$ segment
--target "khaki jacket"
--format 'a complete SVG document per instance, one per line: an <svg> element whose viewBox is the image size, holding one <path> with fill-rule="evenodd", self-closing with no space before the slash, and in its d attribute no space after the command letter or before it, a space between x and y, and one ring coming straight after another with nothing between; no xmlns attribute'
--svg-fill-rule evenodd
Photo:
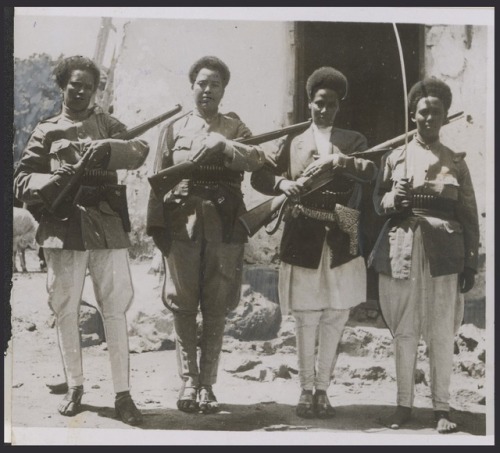
<svg viewBox="0 0 500 453"><path fill-rule="evenodd" d="M63 113L39 123L34 130L24 151L14 175L14 192L17 199L30 205L40 204L41 200L37 191L52 179L50 151L63 141L78 142L109 138L126 129L125 125L95 106L89 117L83 121L75 122ZM51 215L46 211L42 213L37 234L37 241L42 247L75 250L108 249L125 248L130 246L128 235L124 228L122 220L117 212L112 209L107 201L101 201L96 207L76 206L67 220L61 220ZM126 140L112 140L110 154L106 170L135 169L143 164L148 154L149 148L146 142L140 139ZM124 197L123 191L118 195Z"/></svg>
<svg viewBox="0 0 500 453"><path fill-rule="evenodd" d="M165 126L160 135L157 152L161 159L161 164L157 170L169 167L189 159L201 149L204 139L209 132L219 133L228 139L225 146L232 151L232 158L224 158L220 164L224 178L207 182L206 188L201 187L194 178L184 180L168 194L165 200L160 200L151 192L148 206L147 231L151 236L160 229L171 239L184 241L204 239L210 242L243 243L247 241L246 232L236 219L246 211L240 186L244 171L251 172L261 167L265 161L265 155L259 146L250 146L237 143L234 139L251 137L251 132L235 114L217 114L209 123L194 110L193 111Z"/></svg>
<svg viewBox="0 0 500 453"><path fill-rule="evenodd" d="M378 176L373 197L375 208L378 214L389 217L381 232L370 257L369 264L378 272L400 279L408 279L410 272L414 230L421 227L426 255L429 260L431 275L434 277L462 272L465 266L477 271L479 238L479 227L476 200L468 167L464 159L466 153L455 153L438 141L428 145L415 139L408 144L406 154L402 147L389 152L382 158L382 167ZM394 202L394 189L396 181L404 177L406 159L406 177L412 181L412 194L437 197L446 209L413 209L412 215L404 215Z"/></svg>

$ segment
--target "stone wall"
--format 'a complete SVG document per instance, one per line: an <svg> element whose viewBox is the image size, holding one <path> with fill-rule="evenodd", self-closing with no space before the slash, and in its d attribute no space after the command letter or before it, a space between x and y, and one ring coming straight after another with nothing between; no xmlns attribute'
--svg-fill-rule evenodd
<svg viewBox="0 0 500 453"><path fill-rule="evenodd" d="M465 297L466 301L475 306L466 307L472 316L484 318L485 290L485 250L492 250L491 245L485 242L487 215L492 216L492 212L486 212L487 182L486 174L487 156L492 157L494 151L486 137L494 131L487 131L487 98L493 94L487 90L487 71L488 39L488 29L484 26L444 26L434 25L425 27L425 76L434 76L445 81L451 87L453 98L450 113L464 111L465 119L457 121L442 129L442 141L454 151L467 153L466 161L470 170L477 200L480 225L480 266L476 286Z"/></svg>

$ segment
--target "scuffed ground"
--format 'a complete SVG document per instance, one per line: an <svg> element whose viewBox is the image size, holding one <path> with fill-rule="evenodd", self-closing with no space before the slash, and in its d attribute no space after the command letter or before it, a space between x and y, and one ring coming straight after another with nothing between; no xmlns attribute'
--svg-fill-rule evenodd
<svg viewBox="0 0 500 453"><path fill-rule="evenodd" d="M148 273L150 261L143 261L132 264L132 273L136 289L135 301L128 314L131 352L131 376L132 394L146 418L142 428L132 428L115 419L110 369L105 343L101 343L97 334L91 334L83 351L84 369L86 380L82 412L72 419L60 416L56 409L61 396L50 394L44 384L60 380L62 373L52 316L46 304L45 273L15 274L13 280L12 310L13 316L12 422L16 427L66 427L173 430L246 431L296 431L344 433L399 434L434 434L430 394L429 371L425 345L420 346L419 351L414 418L404 429L395 432L385 428L379 421L391 412L395 403L396 386L390 333L385 328L351 325L345 331L333 381L328 393L332 403L337 409L337 416L331 420L304 420L295 415L294 409L299 393L293 319L284 318L276 338L249 342L226 335L221 358L219 380L214 389L222 405L222 411L216 415L185 414L176 410L176 400L180 385L176 370L171 321L161 302L159 276ZM484 374L486 361L484 331L472 325L463 325L456 342L455 371L452 379L451 398L454 419L460 424L458 434L484 435L486 430ZM253 303L260 310L266 310L266 302L257 294L245 289L240 314L248 312L248 304ZM95 302L89 280L85 286L83 299L91 305ZM245 323L236 325L233 318L233 334L241 333Z"/></svg>

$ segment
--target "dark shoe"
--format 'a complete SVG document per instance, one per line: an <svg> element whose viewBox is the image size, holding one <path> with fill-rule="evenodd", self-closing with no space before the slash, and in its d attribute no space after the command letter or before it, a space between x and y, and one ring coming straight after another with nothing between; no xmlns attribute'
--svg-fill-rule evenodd
<svg viewBox="0 0 500 453"><path fill-rule="evenodd" d="M60 383L52 384L46 383L47 388L50 390L50 393L55 394L65 394L69 391L68 385L65 381Z"/></svg>
<svg viewBox="0 0 500 453"><path fill-rule="evenodd" d="M399 429L403 425L409 421L411 417L411 408L403 406L397 406L395 411L389 418L385 420L384 425L392 429Z"/></svg>
<svg viewBox="0 0 500 453"><path fill-rule="evenodd" d="M219 411L219 404L214 394L211 386L202 386L199 390L199 397L198 402L199 408L201 412L206 414L215 413Z"/></svg>
<svg viewBox="0 0 500 453"><path fill-rule="evenodd" d="M141 413L137 408L134 403L130 394L125 394L127 395L120 396L115 399L115 409L117 417L127 424L134 426L140 425L143 421L143 417Z"/></svg>
<svg viewBox="0 0 500 453"><path fill-rule="evenodd" d="M68 416L74 416L80 411L81 407L81 401L83 394L83 386L79 386L77 387L70 387L62 401L58 407L58 410L61 415Z"/></svg>
<svg viewBox="0 0 500 453"><path fill-rule="evenodd" d="M299 417L304 418L314 418L314 407L312 391L303 390L300 396L299 401L296 407L296 413Z"/></svg>
<svg viewBox="0 0 500 453"><path fill-rule="evenodd" d="M324 419L331 418L335 416L336 411L331 405L329 401L328 397L325 391L317 391L314 395L313 402L315 415L319 418Z"/></svg>
<svg viewBox="0 0 500 453"><path fill-rule="evenodd" d="M451 421L449 417L449 412L445 411L434 411L434 415L436 423L436 429L439 433L444 434L455 432L457 428L457 424Z"/></svg>
<svg viewBox="0 0 500 453"><path fill-rule="evenodd" d="M188 413L193 413L198 411L198 405L197 401L198 389L195 387L183 386L180 393L179 397L177 401L177 408L182 411Z"/></svg>

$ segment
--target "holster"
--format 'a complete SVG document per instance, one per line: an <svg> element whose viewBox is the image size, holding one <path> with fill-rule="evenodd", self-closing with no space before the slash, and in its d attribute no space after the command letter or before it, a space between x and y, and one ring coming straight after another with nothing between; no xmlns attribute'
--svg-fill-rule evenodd
<svg viewBox="0 0 500 453"><path fill-rule="evenodd" d="M77 194L74 199L74 205L78 204L87 207L92 206L97 207L101 201L106 201L112 210L116 212L120 217L125 232L130 232L131 230L126 193L126 185L110 184L109 185L99 186L88 186L84 185L80 186Z"/></svg>
<svg viewBox="0 0 500 453"><path fill-rule="evenodd" d="M125 232L130 232L131 230L130 218L129 217L127 200L126 191L126 185L113 184L115 185L107 185L103 187L105 201L107 201L111 208L113 210L118 213L122 221L122 224Z"/></svg>

